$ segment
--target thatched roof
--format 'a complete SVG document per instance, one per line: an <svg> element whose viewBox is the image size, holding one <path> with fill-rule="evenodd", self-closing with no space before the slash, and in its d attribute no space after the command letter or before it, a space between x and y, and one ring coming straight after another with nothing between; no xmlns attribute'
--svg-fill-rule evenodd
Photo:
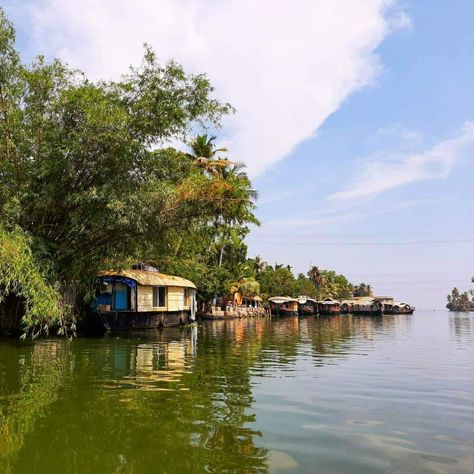
<svg viewBox="0 0 474 474"><path fill-rule="evenodd" d="M117 276L126 277L135 280L138 284L146 286L170 286L196 289L196 286L190 281L180 277L167 275L157 272L151 272L140 270L130 270L116 271L110 270L99 273L99 276Z"/></svg>
<svg viewBox="0 0 474 474"><path fill-rule="evenodd" d="M288 302L298 302L298 300L294 298L292 298L288 296L275 296L277 297L272 297L267 300L278 304L280 304Z"/></svg>
<svg viewBox="0 0 474 474"><path fill-rule="evenodd" d="M262 302L264 300L258 296L243 296L242 298L247 300L252 301Z"/></svg>

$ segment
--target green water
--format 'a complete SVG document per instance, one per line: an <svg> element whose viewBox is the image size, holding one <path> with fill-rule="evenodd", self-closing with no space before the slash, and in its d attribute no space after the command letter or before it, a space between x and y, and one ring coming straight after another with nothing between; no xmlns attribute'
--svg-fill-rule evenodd
<svg viewBox="0 0 474 474"><path fill-rule="evenodd" d="M0 340L0 473L126 473L177 472L402 473L474 473L474 314L418 311L414 316L303 318L244 320L203 323L194 328L110 335L100 339L79 339L69 342L54 338L26 343L4 339Z"/></svg>

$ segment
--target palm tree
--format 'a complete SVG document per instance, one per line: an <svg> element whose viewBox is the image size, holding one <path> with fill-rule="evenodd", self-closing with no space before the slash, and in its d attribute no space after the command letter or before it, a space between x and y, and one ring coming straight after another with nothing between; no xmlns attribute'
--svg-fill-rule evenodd
<svg viewBox="0 0 474 474"><path fill-rule="evenodd" d="M193 152L192 156L189 154L187 155L196 158L200 157L210 159L215 158L216 154L221 152L225 152L229 151L225 148L216 149L214 142L217 137L215 136L208 137L207 133L202 135L197 135L195 139L191 141L190 146Z"/></svg>
<svg viewBox="0 0 474 474"><path fill-rule="evenodd" d="M257 192L251 187L251 183L245 171L245 165L241 163L235 163L225 158L219 158L218 153L227 152L227 148L216 148L215 142L216 136L197 135L195 139L189 143L192 153L186 154L198 167L204 171L211 180L223 190L223 194L232 194L232 199L223 200L221 204L221 216L215 219L214 226L219 230L220 249L218 257L218 266L222 267L225 247L231 236L231 232L233 227L248 223L260 225L253 213Z"/></svg>
<svg viewBox="0 0 474 474"><path fill-rule="evenodd" d="M263 261L263 259L259 256L254 257L253 268L256 274L260 273L262 271L266 268L267 264L267 262Z"/></svg>
<svg viewBox="0 0 474 474"><path fill-rule="evenodd" d="M222 175L224 170L232 163L228 159L217 158L218 153L228 152L227 148L216 148L214 141L216 140L216 136L209 136L206 134L201 135L197 135L196 138L189 143L192 153L187 153L187 156L193 160L199 167L205 171L219 176Z"/></svg>
<svg viewBox="0 0 474 474"><path fill-rule="evenodd" d="M315 299L319 299L321 290L325 282L325 280L324 276L317 266L312 266L308 272L307 274L310 279L313 283L315 287L316 291L317 298Z"/></svg>

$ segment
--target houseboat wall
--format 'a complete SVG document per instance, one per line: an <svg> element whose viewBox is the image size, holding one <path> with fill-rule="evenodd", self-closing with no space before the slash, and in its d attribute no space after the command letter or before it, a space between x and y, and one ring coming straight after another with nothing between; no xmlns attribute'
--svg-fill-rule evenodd
<svg viewBox="0 0 474 474"><path fill-rule="evenodd" d="M98 279L98 292L93 309L100 319L106 329L140 329L179 325L195 319L196 307L196 290L194 285L187 280L156 273L133 270L119 273L104 272Z"/></svg>
<svg viewBox="0 0 474 474"><path fill-rule="evenodd" d="M328 315L339 314L340 312L340 303L338 302L318 302L318 313L321 315Z"/></svg>
<svg viewBox="0 0 474 474"><path fill-rule="evenodd" d="M316 301L311 298L302 296L298 298L298 313L300 316L309 315L313 315L317 314L318 310L318 306Z"/></svg>
<svg viewBox="0 0 474 474"><path fill-rule="evenodd" d="M392 302L392 304L385 304L384 307L384 314L413 314L415 308L405 303Z"/></svg>
<svg viewBox="0 0 474 474"><path fill-rule="evenodd" d="M359 304L356 303L352 305L351 313L357 315L379 315L383 314L384 304L380 301L373 301L371 302L367 302Z"/></svg>
<svg viewBox="0 0 474 474"><path fill-rule="evenodd" d="M271 315L278 316L298 316L298 302L296 299L285 297L275 297L269 299L268 302L270 310Z"/></svg>
<svg viewBox="0 0 474 474"><path fill-rule="evenodd" d="M189 311L192 297L192 293L189 289L180 287L165 287L165 301L163 306L153 306L153 290L154 286L138 286L138 312L157 311L165 311L169 312L176 311Z"/></svg>

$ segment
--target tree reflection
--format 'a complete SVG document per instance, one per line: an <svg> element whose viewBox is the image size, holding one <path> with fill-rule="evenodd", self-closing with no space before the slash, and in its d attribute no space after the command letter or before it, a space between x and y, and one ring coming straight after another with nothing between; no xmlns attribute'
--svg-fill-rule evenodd
<svg viewBox="0 0 474 474"><path fill-rule="evenodd" d="M474 342L474 315L470 313L460 313L450 313L449 318L449 324L451 336L460 344L466 344Z"/></svg>

